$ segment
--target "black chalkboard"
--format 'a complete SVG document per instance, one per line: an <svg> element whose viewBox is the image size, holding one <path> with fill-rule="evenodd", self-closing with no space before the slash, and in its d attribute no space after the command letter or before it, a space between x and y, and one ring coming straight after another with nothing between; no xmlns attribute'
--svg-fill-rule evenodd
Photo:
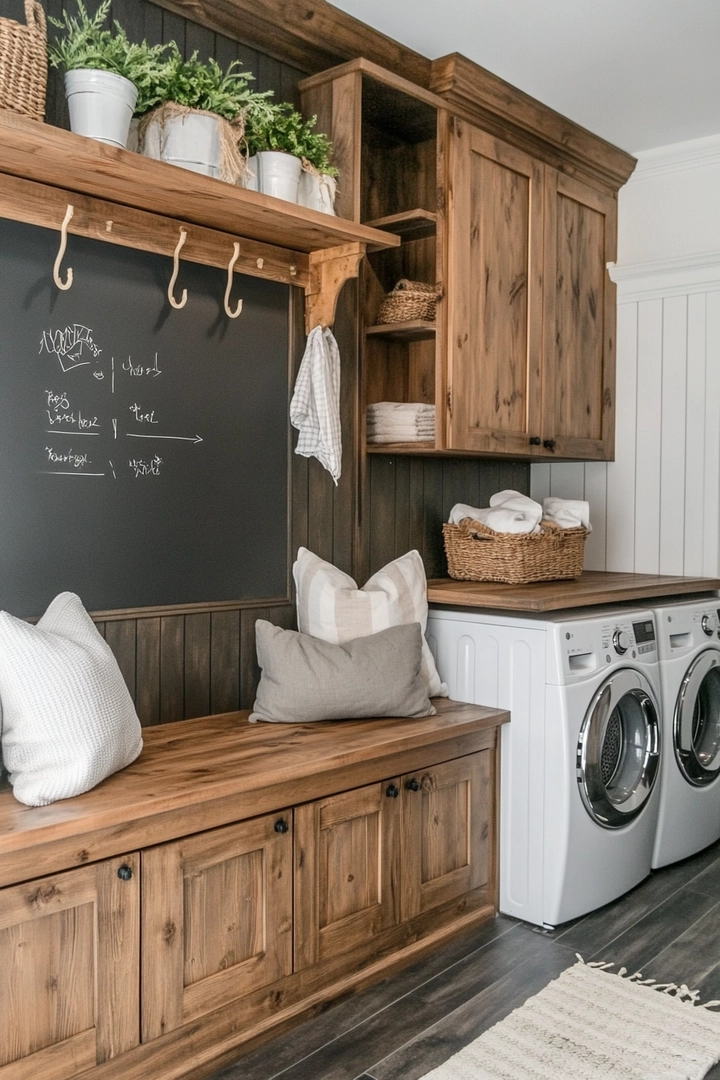
<svg viewBox="0 0 720 1080"><path fill-rule="evenodd" d="M73 286L64 293L53 284L52 271L60 233L2 219L0 223L0 607L22 617L39 615L58 591L74 590L90 610L285 596L287 592L289 328L289 287L237 274L231 304L243 297L242 315L231 321L222 308L227 272L182 261L175 296L188 288L187 306L175 311L166 299L173 259L70 236L61 274L73 267Z"/></svg>

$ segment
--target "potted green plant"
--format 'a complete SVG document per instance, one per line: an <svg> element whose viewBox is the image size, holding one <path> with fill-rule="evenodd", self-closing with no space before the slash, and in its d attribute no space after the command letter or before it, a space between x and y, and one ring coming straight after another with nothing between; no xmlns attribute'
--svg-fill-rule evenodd
<svg viewBox="0 0 720 1080"><path fill-rule="evenodd" d="M233 61L224 72L216 60L201 61L196 52L185 61L173 41L155 89L159 104L141 119L139 127L139 149L145 154L198 172L236 183L245 167L237 145L243 138L246 114L253 103L265 102L272 92L258 93L248 86L255 77L249 72L240 70L240 61Z"/></svg>
<svg viewBox="0 0 720 1080"><path fill-rule="evenodd" d="M272 104L265 108L249 109L246 118L245 142L249 156L249 172L257 174L257 187L260 192L297 203L304 150L306 143L306 125L301 115L288 102Z"/></svg>
<svg viewBox="0 0 720 1080"><path fill-rule="evenodd" d="M61 20L50 17L50 23L63 32L48 44L48 58L51 67L64 69L64 84L69 108L71 129L75 132L120 147L126 146L130 121L136 108L148 108L164 66L165 46L148 46L146 42L132 43L116 20L110 28L105 25L110 9L110 0L104 0L93 17L89 15L82 0L76 0L77 14L72 16L65 9Z"/></svg>
<svg viewBox="0 0 720 1080"><path fill-rule="evenodd" d="M306 124L298 201L301 205L334 215L334 208L337 180L339 173L337 168L330 163L333 148L329 137L323 133L313 131L317 118L313 117Z"/></svg>

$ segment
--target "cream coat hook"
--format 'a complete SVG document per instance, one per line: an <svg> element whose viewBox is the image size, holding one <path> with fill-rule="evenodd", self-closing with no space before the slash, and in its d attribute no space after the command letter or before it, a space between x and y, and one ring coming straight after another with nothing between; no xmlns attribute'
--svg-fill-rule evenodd
<svg viewBox="0 0 720 1080"><path fill-rule="evenodd" d="M74 207L68 203L61 229L61 240L60 245L53 269L53 278L58 289L65 291L71 287L73 280L73 269L68 267L65 282L62 281L59 274L60 268L65 252L67 244L67 233L68 225L74 213Z"/></svg>
<svg viewBox="0 0 720 1080"><path fill-rule="evenodd" d="M228 266L228 278L224 301L224 306L227 316L232 319L236 318L240 315L243 305L243 300L239 299L235 312L230 309L230 297L233 281L233 270L239 255L239 243L235 242L233 248L233 255Z"/></svg>
<svg viewBox="0 0 720 1080"><path fill-rule="evenodd" d="M175 299L173 293L174 288L179 272L179 255L187 236L187 230L181 227L180 232L180 236L174 252L173 261L173 271L168 288L168 299L170 303L174 308L179 309L183 308L187 301L187 289L183 289L182 295L180 300Z"/></svg>

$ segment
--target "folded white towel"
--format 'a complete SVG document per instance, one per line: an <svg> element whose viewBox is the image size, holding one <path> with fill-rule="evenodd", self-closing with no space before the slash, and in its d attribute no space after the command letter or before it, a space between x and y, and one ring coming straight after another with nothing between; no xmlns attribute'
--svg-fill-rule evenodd
<svg viewBox="0 0 720 1080"><path fill-rule="evenodd" d="M435 410L435 406L431 404L419 402L415 403L391 402L381 402L377 403L372 403L367 406L367 411L368 415L409 415L413 416L417 414L430 413L434 414Z"/></svg>
<svg viewBox="0 0 720 1080"><path fill-rule="evenodd" d="M300 430L295 453L306 457L315 456L331 474L336 485L341 474L340 373L340 358L337 344L331 331L318 326L310 332L296 381L290 408L290 419L293 426Z"/></svg>
<svg viewBox="0 0 720 1080"><path fill-rule="evenodd" d="M502 506L507 509L515 509L532 515L537 514L542 515L542 505L530 497L512 489L505 489L491 496L489 503L490 507Z"/></svg>
<svg viewBox="0 0 720 1080"><path fill-rule="evenodd" d="M434 432L430 433L412 433L414 434L390 432L389 433L371 434L367 435L367 442L371 444L405 443L420 442L431 442L434 438Z"/></svg>
<svg viewBox="0 0 720 1080"><path fill-rule="evenodd" d="M543 501L543 517L563 528L571 528L584 527L589 533L592 529L589 518L589 502L582 500L563 499L558 497L545 497Z"/></svg>
<svg viewBox="0 0 720 1080"><path fill-rule="evenodd" d="M430 421L416 424L401 424L377 422L375 423L368 423L367 430L369 434L377 434L397 432L407 434L415 434L424 432L433 433L435 428L434 421Z"/></svg>

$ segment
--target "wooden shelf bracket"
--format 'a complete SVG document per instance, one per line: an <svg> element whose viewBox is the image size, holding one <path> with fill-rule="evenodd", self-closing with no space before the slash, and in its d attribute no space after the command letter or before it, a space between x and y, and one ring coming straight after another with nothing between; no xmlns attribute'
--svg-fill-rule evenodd
<svg viewBox="0 0 720 1080"><path fill-rule="evenodd" d="M366 243L353 242L309 253L309 281L305 290L305 326L307 334L317 326L330 327L334 322L338 296L343 285L349 279L358 276L360 264L366 249Z"/></svg>

